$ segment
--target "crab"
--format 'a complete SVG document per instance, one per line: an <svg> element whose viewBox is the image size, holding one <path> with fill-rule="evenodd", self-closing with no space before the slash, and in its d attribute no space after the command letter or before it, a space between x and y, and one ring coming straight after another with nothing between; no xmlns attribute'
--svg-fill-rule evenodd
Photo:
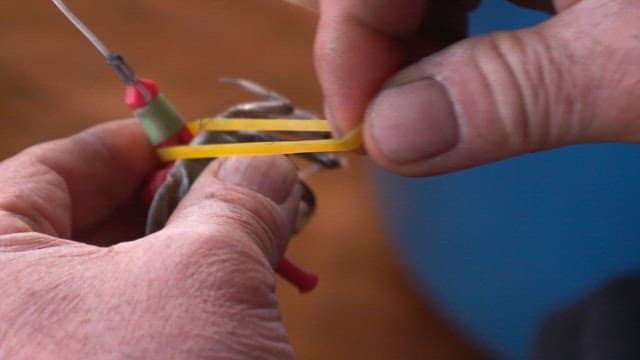
<svg viewBox="0 0 640 360"><path fill-rule="evenodd" d="M180 201L184 197L195 180L208 164L215 159L204 159L200 160L179 160L175 162L164 182L156 191L151 202L147 216L146 233L152 233L161 229L166 223L169 217ZM217 116L221 118L276 118L319 119L317 115L312 112L295 107L288 98L274 91L268 89L254 82L244 79L223 78L222 82L238 86L262 99L257 101L242 103L231 107ZM303 191L299 208L296 230L301 229L314 212L316 205L315 195L309 186L303 180L320 169L337 169L342 167L343 161L339 156L329 153L311 153L296 155L309 161L313 164L301 171L300 175ZM326 138L330 135L324 134L299 132L295 133L282 133L276 132L270 133L254 131L220 132L207 131L198 134L190 144L197 145L220 143L226 143L287 140L296 139L311 139Z"/></svg>

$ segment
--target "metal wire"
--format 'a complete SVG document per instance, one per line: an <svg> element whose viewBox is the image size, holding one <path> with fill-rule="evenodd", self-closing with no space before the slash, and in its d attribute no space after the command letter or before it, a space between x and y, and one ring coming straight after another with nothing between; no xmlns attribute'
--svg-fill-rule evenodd
<svg viewBox="0 0 640 360"><path fill-rule="evenodd" d="M107 62L114 70L118 76L125 84L130 85L137 84L138 80L134 70L124 59L120 54L111 53L106 58Z"/></svg>
<svg viewBox="0 0 640 360"><path fill-rule="evenodd" d="M81 21L70 9L62 0L52 0L53 2L64 15L77 27L81 32L98 50L103 56L103 57L108 58L111 52L103 42Z"/></svg>
<svg viewBox="0 0 640 360"><path fill-rule="evenodd" d="M147 101L151 100L151 95L148 89L141 85L136 75L134 70L125 60L121 55L113 52L91 31L89 27L82 22L62 0L52 0L56 6L65 16L91 43L101 54L105 58L107 62L116 73L120 80L129 85L134 85L142 94Z"/></svg>

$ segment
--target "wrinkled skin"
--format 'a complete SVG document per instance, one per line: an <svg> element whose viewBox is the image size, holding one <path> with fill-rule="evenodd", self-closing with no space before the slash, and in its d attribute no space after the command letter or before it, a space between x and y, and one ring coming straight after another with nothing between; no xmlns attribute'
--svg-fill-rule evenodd
<svg viewBox="0 0 640 360"><path fill-rule="evenodd" d="M284 157L250 158L216 161L207 167L161 231L142 238L145 212L137 200L144 178L158 165L144 134L135 121L117 121L98 126L73 137L36 146L0 163L0 303L0 359L73 359L96 358L160 359L178 358L199 359L283 359L293 358L274 292L275 283L272 268L281 258L292 230L301 191L295 167Z"/></svg>
<svg viewBox="0 0 640 360"><path fill-rule="evenodd" d="M288 0L319 11L320 15L315 47L316 67L325 97L326 113L340 134L364 121L365 149L371 157L389 170L403 175L424 176L453 171L531 152L580 143L601 142L640 142L640 28L636 25L640 14L640 1L602 0L511 1L520 5L557 13L550 20L531 28L464 39L466 31L466 13L480 1L420 0Z"/></svg>
<svg viewBox="0 0 640 360"><path fill-rule="evenodd" d="M271 269L281 256L292 229L300 193L294 167L282 157L271 157L267 162L245 159L212 163L203 173L161 231L135 241L104 248L95 246L134 239L141 234L144 214L133 199L145 176L156 164L142 132L132 123L110 123L76 137L32 148L0 164L0 287L0 358L220 358L229 359L292 358L273 292L274 281ZM305 0L309 7L319 6L321 15L316 45L316 65L326 98L327 113L340 133L364 119L366 149L374 159L392 171L406 175L423 176L465 168L528 152L576 143L603 141L636 142L640 141L640 27L640 2L607 0L517 1L523 5L542 7L559 12L552 20L533 28L463 40L465 14L476 2L425 0Z"/></svg>

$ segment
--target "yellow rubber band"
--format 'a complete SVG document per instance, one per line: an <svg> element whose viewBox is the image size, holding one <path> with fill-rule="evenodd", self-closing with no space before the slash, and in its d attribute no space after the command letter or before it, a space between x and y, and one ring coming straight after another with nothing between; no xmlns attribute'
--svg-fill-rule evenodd
<svg viewBox="0 0 640 360"><path fill-rule="evenodd" d="M239 143L216 144L193 146L175 146L158 149L157 153L162 161L168 162L180 159L194 159L211 158L235 156L252 156L286 154L293 154L317 152L339 152L357 149L362 144L362 128L359 126L341 138L333 139L265 142ZM270 128L271 131L287 131L279 128L275 129ZM292 131L313 131L311 130L289 130ZM256 129L251 130L264 130L264 128ZM312 120L298 120L305 122ZM234 128L236 131L241 129Z"/></svg>
<svg viewBox="0 0 640 360"><path fill-rule="evenodd" d="M205 118L191 121L187 125L190 130L194 133L202 131L240 131L244 130L267 131L290 131L313 132L327 132L331 131L328 121L324 120L288 119L256 119L234 118Z"/></svg>

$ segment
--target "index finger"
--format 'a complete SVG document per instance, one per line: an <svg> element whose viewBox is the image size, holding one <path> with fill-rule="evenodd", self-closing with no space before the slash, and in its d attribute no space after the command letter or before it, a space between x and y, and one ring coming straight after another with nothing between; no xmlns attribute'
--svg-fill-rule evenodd
<svg viewBox="0 0 640 360"><path fill-rule="evenodd" d="M72 229L79 230L94 225L133 195L139 189L145 178L158 164L155 154L142 129L135 120L120 120L102 124L65 139L53 141L28 148L19 154L0 163L0 233L8 233L16 231L36 231L67 238L71 236Z"/></svg>
<svg viewBox="0 0 640 360"><path fill-rule="evenodd" d="M404 51L399 39L412 33L418 29L426 6L426 0L400 0L391 2L386 0L327 0L320 2L320 18L315 47L315 64L325 99L325 112L339 134L344 134L356 125L360 120L368 102L388 77L398 70L403 61Z"/></svg>
<svg viewBox="0 0 640 360"><path fill-rule="evenodd" d="M316 68L325 98L325 112L339 134L343 134L354 128L361 120L368 103L382 87L385 80L406 65L465 37L467 30L467 19L466 14L478 4L480 0L460 0L453 2L449 0L320 0L320 18L315 49L315 60Z"/></svg>

